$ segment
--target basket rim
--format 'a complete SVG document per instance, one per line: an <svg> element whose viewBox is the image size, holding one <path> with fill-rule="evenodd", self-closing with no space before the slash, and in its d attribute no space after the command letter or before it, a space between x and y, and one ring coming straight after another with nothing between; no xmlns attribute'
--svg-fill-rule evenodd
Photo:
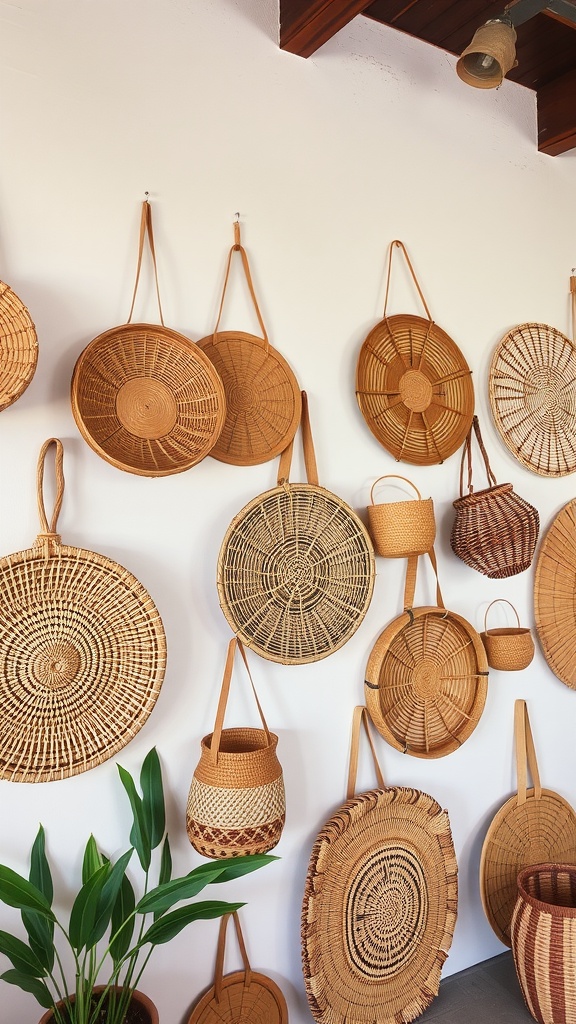
<svg viewBox="0 0 576 1024"><path fill-rule="evenodd" d="M497 638L504 637L511 637L531 634L531 631L529 627L492 627L486 630L485 630L480 633L481 637Z"/></svg>
<svg viewBox="0 0 576 1024"><path fill-rule="evenodd" d="M217 756L219 761L229 759L234 761L244 758L250 758L257 754L261 754L275 751L278 744L278 735L269 729L270 743L266 743L251 750L247 751L226 751L219 748ZM259 737L266 737L266 733L263 728L253 727L231 727L222 729L221 738L239 736L248 734L253 735L255 739ZM213 735L213 731L203 737L201 741L201 748L202 752L211 753L210 746Z"/></svg>
<svg viewBox="0 0 576 1024"><path fill-rule="evenodd" d="M517 881L518 894L523 900L537 910L552 916L572 919L576 918L576 901L572 907L568 907L548 902L533 896L525 889L525 882L529 877L541 873L555 871L567 873L576 881L576 865L552 862L544 862L536 864L529 865L519 871Z"/></svg>

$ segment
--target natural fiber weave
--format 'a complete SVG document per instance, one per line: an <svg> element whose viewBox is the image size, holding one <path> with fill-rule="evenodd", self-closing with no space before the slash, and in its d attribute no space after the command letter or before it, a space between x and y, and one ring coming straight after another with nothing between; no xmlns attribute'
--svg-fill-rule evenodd
<svg viewBox="0 0 576 1024"><path fill-rule="evenodd" d="M8 285L0 281L0 410L7 408L21 396L33 377L37 363L38 347L36 331L28 310Z"/></svg>
<svg viewBox="0 0 576 1024"><path fill-rule="evenodd" d="M576 499L572 499L558 514L551 524L539 550L536 566L534 589L534 605L536 629L543 653L549 666L556 676L569 687L576 689L576 609L573 596L576 591Z"/></svg>
<svg viewBox="0 0 576 1024"><path fill-rule="evenodd" d="M574 343L554 327L539 323L523 323L506 334L495 350L489 372L489 397L495 424L506 446L523 465L540 475L554 477L563 476L576 471L576 351Z"/></svg>
<svg viewBox="0 0 576 1024"><path fill-rule="evenodd" d="M405 557L427 553L433 546L436 534L436 527L433 502L431 498L422 499L418 488L406 478L393 474L387 474L375 480L370 493L371 504L367 507L369 529L377 554L383 557ZM416 490L417 500L374 504L374 491L378 483L389 479L403 480Z"/></svg>
<svg viewBox="0 0 576 1024"><path fill-rule="evenodd" d="M0 777L12 781L38 782L64 778L90 769L113 755L135 736L153 709L164 677L167 645L160 616L148 592L128 570L94 552L61 544L56 528L63 492L62 445L52 438L41 449L38 471L38 492L42 529L34 547L0 559L0 763ZM55 444L58 494L52 523L48 526L42 500L43 461L50 446Z"/></svg>
<svg viewBox="0 0 576 1024"><path fill-rule="evenodd" d="M497 599L489 604L486 610L484 621L485 630L480 635L486 651L490 667L502 671L517 671L525 669L533 660L535 650L530 628L521 627L517 611L511 603L505 599ZM495 603L507 603L513 609L517 622L517 627L503 627L487 629L487 620L488 612Z"/></svg>

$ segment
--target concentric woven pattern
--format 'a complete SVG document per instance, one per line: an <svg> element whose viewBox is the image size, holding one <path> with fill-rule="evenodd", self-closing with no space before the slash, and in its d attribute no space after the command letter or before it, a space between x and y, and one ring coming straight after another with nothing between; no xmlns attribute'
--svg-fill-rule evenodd
<svg viewBox="0 0 576 1024"><path fill-rule="evenodd" d="M146 324L127 324L101 334L87 346L77 361L72 381L72 408L77 425L86 442L101 456L117 468L145 476L164 476L190 468L209 454L223 426L225 413L224 388L211 362L200 349L183 336L162 326Z"/></svg>
<svg viewBox="0 0 576 1024"><path fill-rule="evenodd" d="M453 340L431 320L411 315L387 316L375 326L364 341L359 357L356 374L356 394L361 411L373 435L396 459L419 465L428 465L442 462L456 451L464 441L472 420L474 405L474 392L470 370L460 350Z"/></svg>
<svg viewBox="0 0 576 1024"><path fill-rule="evenodd" d="M291 369L279 352L259 338L248 333L228 331L205 337L197 343L213 364L225 387L226 415L221 433L210 453L212 457L229 464L245 466L263 463L280 454L294 437L301 415L301 397L298 383Z"/></svg>
<svg viewBox="0 0 576 1024"><path fill-rule="evenodd" d="M470 735L478 723L485 704L488 674L486 654L479 635L467 621L454 613L435 607L414 608L394 620L379 637L371 653L366 670L365 691L366 705L374 725L385 739L397 749L415 756L429 758L443 756L457 749Z"/></svg>
<svg viewBox="0 0 576 1024"><path fill-rule="evenodd" d="M271 979L253 970L250 975L250 985L246 985L246 977L243 970L223 976L220 1000L216 999L213 987L208 991L195 1008L187 1024L288 1024L288 1014L285 999L280 989Z"/></svg>
<svg viewBox="0 0 576 1024"><path fill-rule="evenodd" d="M412 1021L424 1011L438 991L441 970L451 944L457 913L457 866L447 815L429 795L405 787L370 791L347 801L320 831L310 858L302 914L302 956L306 991L312 1016L325 1024L397 1024Z"/></svg>
<svg viewBox="0 0 576 1024"><path fill-rule="evenodd" d="M8 285L0 281L0 410L6 408L18 399L30 383L36 369L38 350L36 331L28 310Z"/></svg>
<svg viewBox="0 0 576 1024"><path fill-rule="evenodd" d="M255 498L234 519L223 541L218 562L218 588L221 607L233 630L245 644L267 659L287 664L300 664L320 660L342 646L358 628L369 606L374 584L374 554L368 533L356 514L337 496L317 485L286 483Z"/></svg>
<svg viewBox="0 0 576 1024"><path fill-rule="evenodd" d="M525 323L516 327L505 335L494 352L489 373L489 396L495 424L509 450L524 466L541 475L557 477L576 471L576 352L574 343L559 331L545 324Z"/></svg>
<svg viewBox="0 0 576 1024"><path fill-rule="evenodd" d="M496 934L505 945L511 946L511 922L517 895L517 879L519 871L527 866L547 861L576 863L576 816L570 805L556 793L543 788L541 799L534 799L534 789L528 789L525 803L518 804L517 794L513 796L500 808L489 829L483 847L480 868L480 886L483 905L488 920Z"/></svg>
<svg viewBox="0 0 576 1024"><path fill-rule="evenodd" d="M0 560L0 777L12 781L41 782L67 777L93 768L123 747L139 730L153 710L163 679L166 659L165 636L160 616L148 593L131 573L117 564L90 551L61 545L49 558L41 545Z"/></svg>
<svg viewBox="0 0 576 1024"><path fill-rule="evenodd" d="M543 653L550 668L561 681L576 690L576 606L574 600L576 589L576 499L569 502L554 519L539 549L536 566L534 589L534 604L536 629Z"/></svg>

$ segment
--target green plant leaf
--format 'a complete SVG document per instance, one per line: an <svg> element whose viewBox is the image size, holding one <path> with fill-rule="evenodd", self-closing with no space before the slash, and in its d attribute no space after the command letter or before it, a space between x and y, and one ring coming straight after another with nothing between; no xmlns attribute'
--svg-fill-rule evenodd
<svg viewBox="0 0 576 1024"><path fill-rule="evenodd" d="M88 948L95 946L105 933L111 920L112 911L125 876L126 868L134 851L131 847L111 868L103 886L97 905L94 926L86 938L86 944Z"/></svg>
<svg viewBox="0 0 576 1024"><path fill-rule="evenodd" d="M14 969L3 973L0 977L0 979L16 986L34 995L38 1003L43 1007L47 1009L53 1007L54 1001L46 985L40 980L29 976Z"/></svg>
<svg viewBox="0 0 576 1024"><path fill-rule="evenodd" d="M165 806L161 768L156 748L152 748L144 760L141 771L140 782L142 793L142 800L143 814L152 850L159 846L165 834Z"/></svg>
<svg viewBox="0 0 576 1024"><path fill-rule="evenodd" d="M41 891L46 898L51 907L53 898L53 886L50 868L45 852L45 833L41 824L31 850L29 881Z"/></svg>
<svg viewBox="0 0 576 1024"><path fill-rule="evenodd" d="M110 953L115 965L124 957L130 945L134 929L135 921L134 913L135 903L135 896L133 888L128 877L124 875L112 912L111 923L111 933L114 938L110 947Z"/></svg>
<svg viewBox="0 0 576 1024"><path fill-rule="evenodd" d="M158 879L159 885L163 885L171 880L172 874L172 859L168 835L166 835L162 849L161 859ZM155 920L159 917L162 911L157 911L153 914Z"/></svg>
<svg viewBox="0 0 576 1024"><path fill-rule="evenodd" d="M54 922L32 911L22 910L21 915L23 924L26 930L31 947L47 972L51 972L53 967L55 955L53 940L54 934Z"/></svg>
<svg viewBox="0 0 576 1024"><path fill-rule="evenodd" d="M77 895L71 910L69 928L69 936L71 944L76 951L80 952L88 943L89 938L94 928L99 902L103 888L110 871L110 865L105 863L97 870L81 888Z"/></svg>
<svg viewBox="0 0 576 1024"><path fill-rule="evenodd" d="M190 923L196 920L220 917L227 913L231 913L241 908L245 903L228 903L217 901L205 901L180 908L160 918L151 925L138 944L138 948L146 944L158 945L169 941Z"/></svg>
<svg viewBox="0 0 576 1024"><path fill-rule="evenodd" d="M218 863L201 865L201 875L197 869L186 876L174 879L154 888L139 901L136 907L137 913L145 914L151 912L161 912L169 909L181 900L190 899L195 896L211 882L215 881L222 869Z"/></svg>
<svg viewBox="0 0 576 1024"><path fill-rule="evenodd" d="M29 945L18 938L4 931L0 931L0 952L7 956L15 969L31 977L39 978L44 976L46 972L44 967Z"/></svg>
<svg viewBox="0 0 576 1024"><path fill-rule="evenodd" d="M21 910L25 909L32 910L51 920L55 920L48 901L42 892L32 883L8 867L0 864L0 900L8 905Z"/></svg>
<svg viewBox="0 0 576 1024"><path fill-rule="evenodd" d="M229 881L250 873L268 864L279 860L278 856L266 854L251 854L240 857L218 862L222 866L222 870L219 876L215 881L219 883Z"/></svg>
<svg viewBox="0 0 576 1024"><path fill-rule="evenodd" d="M137 853L143 870L147 872L150 866L151 856L151 847L143 807L143 802L136 790L133 779L129 772L120 765L117 765L121 780L129 799L133 815L133 823L130 835L130 840Z"/></svg>
<svg viewBox="0 0 576 1024"><path fill-rule="evenodd" d="M84 853L82 867L82 883L85 884L89 879L104 863L104 859L99 851L93 835L91 835L88 840Z"/></svg>

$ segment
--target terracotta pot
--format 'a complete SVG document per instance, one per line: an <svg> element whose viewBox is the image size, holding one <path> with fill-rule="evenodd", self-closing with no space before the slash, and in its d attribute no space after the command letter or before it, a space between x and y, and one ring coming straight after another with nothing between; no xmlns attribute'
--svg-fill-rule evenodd
<svg viewBox="0 0 576 1024"><path fill-rule="evenodd" d="M151 1000L144 994L136 990L132 996L131 1004L136 1003L148 1017L149 1024L159 1024L159 1017L157 1009ZM52 1010L48 1010L42 1017L39 1024L53 1024L53 1014ZM105 986L95 986L94 993L99 994L104 990ZM76 997L71 995L70 1000L73 1004ZM58 1006L64 1005L59 1002Z"/></svg>

